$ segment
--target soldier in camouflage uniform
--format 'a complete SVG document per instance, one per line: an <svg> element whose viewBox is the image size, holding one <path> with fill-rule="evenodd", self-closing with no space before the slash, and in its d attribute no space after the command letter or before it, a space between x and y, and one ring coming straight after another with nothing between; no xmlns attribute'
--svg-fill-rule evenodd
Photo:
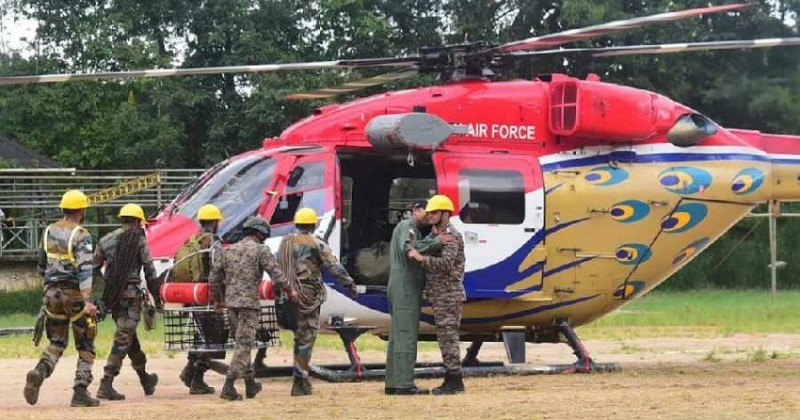
<svg viewBox="0 0 800 420"><path fill-rule="evenodd" d="M197 216L201 228L200 232L189 238L187 242L193 240L195 236L203 249L209 249L210 252L202 254L203 272L210 274L215 258L223 253L221 240L217 233L219 225L223 219L223 214L217 206L211 204L207 204L198 209ZM222 364L213 360L211 355L206 352L197 352L189 351L187 356L188 360L187 364L180 373L179 378L189 388L192 395L213 394L216 390L204 382L204 376L206 371L213 367L218 371L222 371ZM217 327L215 323L203 321L211 321L210 314L196 312L195 317L199 321L201 329L207 326ZM224 358L224 349L220 355L215 357ZM206 335L210 333L203 331Z"/></svg>
<svg viewBox="0 0 800 420"><path fill-rule="evenodd" d="M253 398L262 388L260 383L256 382L251 361L251 350L255 346L257 325L260 312L259 287L264 271L269 274L277 290L289 291L289 286L270 249L263 243L270 234L269 224L262 217L256 216L248 219L243 226L244 239L225 250L219 258L215 259L211 274L210 281L213 297L218 309L222 309L223 302L227 309L231 327L235 337L235 352L220 397L231 401L243 399L234 386L235 379L244 378L247 398Z"/></svg>
<svg viewBox="0 0 800 420"><path fill-rule="evenodd" d="M298 327L294 334L294 380L290 395L295 396L311 395L312 387L309 378L309 364L319 328L320 307L327 297L326 288L322 279L322 268L326 269L342 287L347 288L353 298L357 298L358 294L354 281L336 257L327 243L313 234L317 221L316 211L309 208L301 208L295 213L294 222L297 230L284 238L281 244L278 258L282 269L297 296L298 310Z"/></svg>
<svg viewBox="0 0 800 420"><path fill-rule="evenodd" d="M436 329L437 340L441 351L446 373L444 383L431 391L435 395L453 394L464 392L461 368L459 341L459 330L463 304L465 300L465 293L463 284L465 267L464 243L461 234L448 222L454 208L450 199L443 195L437 195L430 199L426 208L428 215L428 221L433 227L431 235L449 235L456 240L444 243L439 255L422 255L416 250L409 251L409 257L421 263L426 273L425 295L432 304Z"/></svg>
<svg viewBox="0 0 800 420"><path fill-rule="evenodd" d="M65 215L63 219L47 227L43 236L43 247L40 251L38 269L44 280L43 304L46 315L46 334L50 344L44 352L35 368L27 373L24 397L29 404L34 405L38 400L39 390L45 378L51 375L68 342L68 331L71 323L79 360L76 371L71 406L93 407L99 405L99 400L92 398L87 389L93 378L91 370L95 357L94 340L97 332L96 319L97 308L92 302L92 237L80 224L89 205L87 197L79 190L70 190L63 195L60 205Z"/></svg>
<svg viewBox="0 0 800 420"><path fill-rule="evenodd" d="M136 330L142 314L142 306L147 296L141 287L140 272L143 268L148 289L160 307L158 288L160 283L155 270L142 226L146 221L143 209L136 204L126 204L119 212L121 227L104 236L99 242L93 260L95 280L105 279L103 302L107 310L111 312L116 325L114 339L104 371L104 375L97 393L98 398L112 400L125 400L125 395L118 393L113 387L113 380L120 372L122 363L126 356L130 358L132 367L138 375L142 387L146 396L152 395L158 382L158 375L146 373L146 356L141 347ZM100 270L106 264L105 277Z"/></svg>

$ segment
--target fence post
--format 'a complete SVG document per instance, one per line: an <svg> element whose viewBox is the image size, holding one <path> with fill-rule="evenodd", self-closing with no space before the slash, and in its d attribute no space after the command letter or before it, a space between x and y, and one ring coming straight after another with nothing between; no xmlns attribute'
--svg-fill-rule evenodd
<svg viewBox="0 0 800 420"><path fill-rule="evenodd" d="M162 184L161 169L157 169L156 173L157 175L157 204L156 208L160 209L162 205Z"/></svg>
<svg viewBox="0 0 800 420"><path fill-rule="evenodd" d="M777 217L780 213L780 203L773 201L769 201L769 231L770 253L771 287L772 294L777 294Z"/></svg>

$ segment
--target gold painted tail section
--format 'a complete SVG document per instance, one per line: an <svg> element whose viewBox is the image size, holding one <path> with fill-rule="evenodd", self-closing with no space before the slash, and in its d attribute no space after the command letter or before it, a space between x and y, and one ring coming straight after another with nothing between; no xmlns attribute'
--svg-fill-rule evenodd
<svg viewBox="0 0 800 420"><path fill-rule="evenodd" d="M731 132L752 146L766 153L771 165L769 180L771 194L766 200L789 201L800 201L800 136L765 134L757 131L739 130L731 130Z"/></svg>

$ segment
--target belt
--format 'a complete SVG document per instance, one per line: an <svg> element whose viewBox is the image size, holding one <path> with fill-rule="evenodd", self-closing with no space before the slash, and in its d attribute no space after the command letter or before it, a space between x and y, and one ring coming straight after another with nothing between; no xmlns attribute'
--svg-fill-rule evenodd
<svg viewBox="0 0 800 420"><path fill-rule="evenodd" d="M70 317L66 315L60 314L56 314L50 311L46 308L44 308L46 315L50 318L60 320L68 320L74 322L81 318L85 312L85 304L84 307L78 312Z"/></svg>

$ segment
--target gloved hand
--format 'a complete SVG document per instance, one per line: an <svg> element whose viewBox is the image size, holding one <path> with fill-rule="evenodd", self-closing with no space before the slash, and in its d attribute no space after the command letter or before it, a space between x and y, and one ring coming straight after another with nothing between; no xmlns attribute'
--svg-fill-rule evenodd
<svg viewBox="0 0 800 420"><path fill-rule="evenodd" d="M101 321L105 320L107 313L107 309L104 303L101 299L94 298L93 297L92 302L97 309L96 316L97 321Z"/></svg>
<svg viewBox="0 0 800 420"><path fill-rule="evenodd" d="M357 299L359 295L359 293L356 285L353 283L350 288L351 297L354 299Z"/></svg>

